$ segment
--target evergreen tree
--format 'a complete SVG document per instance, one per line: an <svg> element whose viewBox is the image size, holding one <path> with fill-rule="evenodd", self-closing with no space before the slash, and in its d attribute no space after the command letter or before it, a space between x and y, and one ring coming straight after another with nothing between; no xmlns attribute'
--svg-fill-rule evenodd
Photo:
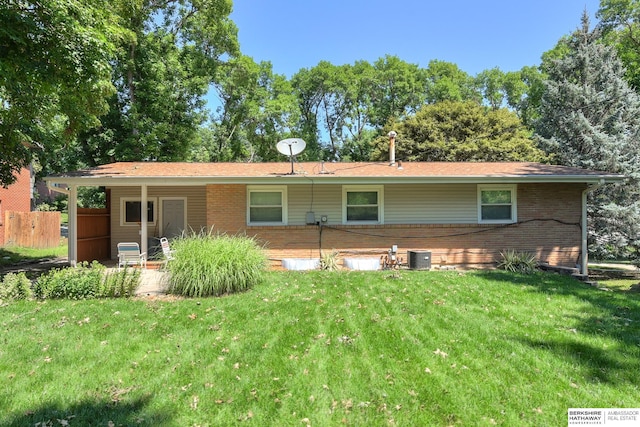
<svg viewBox="0 0 640 427"><path fill-rule="evenodd" d="M538 143L557 164L624 174L627 178L625 182L598 189L590 193L589 208L589 232L590 248L594 256L619 256L631 249L631 254L637 255L640 248L639 230L640 218L640 151L637 143L640 132L640 99L625 81L625 70L614 49L602 43L598 28L590 32L588 15L584 13L581 25L566 41L567 53L560 58L549 61L546 71L548 76L540 108L540 116L535 125Z"/></svg>
<svg viewBox="0 0 640 427"><path fill-rule="evenodd" d="M457 102L451 101L443 101L435 104L425 105L415 115L389 125L387 129L397 131L398 141L396 151L398 159L409 161L540 161L544 159L544 155L536 146L531 137L531 133L522 123L516 114L506 109L492 109L472 101ZM388 159L388 137L382 136L375 140L371 158L375 160Z"/></svg>

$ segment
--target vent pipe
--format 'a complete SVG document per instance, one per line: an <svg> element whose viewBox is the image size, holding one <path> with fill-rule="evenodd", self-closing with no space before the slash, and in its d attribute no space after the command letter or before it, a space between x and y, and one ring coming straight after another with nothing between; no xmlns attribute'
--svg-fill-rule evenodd
<svg viewBox="0 0 640 427"><path fill-rule="evenodd" d="M394 166L395 164L395 139L397 135L398 134L394 131L390 131L388 135L389 139L389 146L390 166Z"/></svg>

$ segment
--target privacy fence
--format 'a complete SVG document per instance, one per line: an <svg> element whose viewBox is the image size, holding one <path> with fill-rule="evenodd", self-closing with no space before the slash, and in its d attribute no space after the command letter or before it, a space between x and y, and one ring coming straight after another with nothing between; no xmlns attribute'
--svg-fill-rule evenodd
<svg viewBox="0 0 640 427"><path fill-rule="evenodd" d="M60 212L29 212L5 211L3 224L4 226L4 244L8 246L15 246L35 248L51 248L60 245Z"/></svg>

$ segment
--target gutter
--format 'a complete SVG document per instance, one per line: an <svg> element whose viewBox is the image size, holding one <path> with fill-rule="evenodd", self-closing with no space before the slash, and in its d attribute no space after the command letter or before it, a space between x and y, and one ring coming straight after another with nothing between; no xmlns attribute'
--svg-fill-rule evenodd
<svg viewBox="0 0 640 427"><path fill-rule="evenodd" d="M64 194L68 196L70 193L68 189L61 187L58 186L52 183L52 182L48 180L46 181L47 185L47 188L52 191L55 192Z"/></svg>

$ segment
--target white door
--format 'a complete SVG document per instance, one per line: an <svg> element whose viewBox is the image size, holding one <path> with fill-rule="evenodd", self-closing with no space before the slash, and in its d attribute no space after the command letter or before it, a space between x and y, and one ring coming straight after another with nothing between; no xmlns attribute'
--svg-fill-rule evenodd
<svg viewBox="0 0 640 427"><path fill-rule="evenodd" d="M176 236L180 236L185 228L185 203L184 199L164 199L162 202L162 234L164 237L171 238Z"/></svg>

